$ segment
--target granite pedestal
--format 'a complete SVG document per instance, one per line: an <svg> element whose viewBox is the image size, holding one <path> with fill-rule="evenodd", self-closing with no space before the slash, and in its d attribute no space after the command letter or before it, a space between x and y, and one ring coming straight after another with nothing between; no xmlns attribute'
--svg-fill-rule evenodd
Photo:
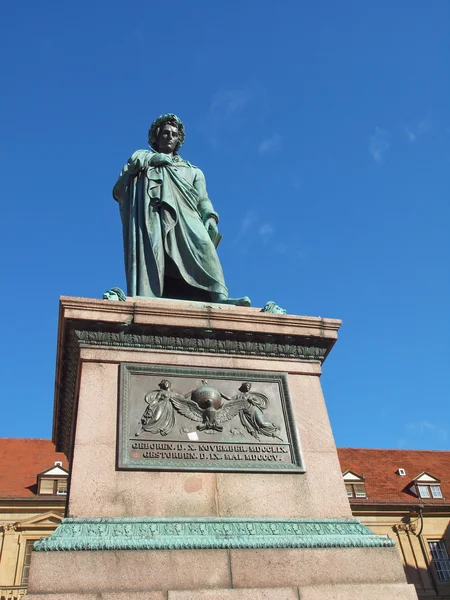
<svg viewBox="0 0 450 600"><path fill-rule="evenodd" d="M67 452L71 466L67 517L51 537L38 543L32 561L28 593L35 600L145 599L204 600L284 599L321 600L356 598L365 600L417 598L413 586L407 585L398 553L391 540L376 536L352 517L319 379L323 362L336 341L340 320L261 313L259 309L192 302L127 298L126 302L62 297L60 309L53 435L57 450ZM166 377L179 389L203 378L223 384L225 402L232 401L226 393L244 379L260 391L280 389L280 410L273 418L279 426L271 439L265 428L250 447L244 420L234 416L218 439L229 446L215 445L217 463L198 460L199 443L210 449L218 435L208 420L205 433L196 423L172 429L187 439L179 446L184 454L152 451L155 434L137 431L138 423L126 400L134 394L126 386L127 377L136 377L136 386L152 390L158 378ZM242 451L225 453L236 440L227 441L226 435L241 435ZM271 409L260 403L258 415L267 419Z"/></svg>

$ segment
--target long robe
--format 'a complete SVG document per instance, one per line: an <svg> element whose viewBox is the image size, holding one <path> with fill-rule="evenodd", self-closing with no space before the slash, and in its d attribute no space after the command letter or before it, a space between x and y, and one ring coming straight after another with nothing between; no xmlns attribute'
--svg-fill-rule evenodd
<svg viewBox="0 0 450 600"><path fill-rule="evenodd" d="M146 150L137 150L123 169L113 190L113 196L119 203L122 223L128 296L164 297L164 279L174 264L177 270L176 277L180 277L191 287L228 296L221 265L215 248L204 225L209 216L217 216L207 195L205 179L202 171L176 155L171 166L148 166L153 153Z"/></svg>
<svg viewBox="0 0 450 600"><path fill-rule="evenodd" d="M175 424L175 412L171 402L172 392L164 390L150 392L144 397L148 405L141 419L142 430L154 434L160 434L164 436L171 432Z"/></svg>
<svg viewBox="0 0 450 600"><path fill-rule="evenodd" d="M269 437L273 437L282 440L279 436L280 427L274 423L265 420L263 411L269 406L269 401L267 397L262 394L250 392L246 392L238 395L238 399L246 400L247 404L245 408L239 413L241 423L252 436L259 440L259 435L263 435Z"/></svg>

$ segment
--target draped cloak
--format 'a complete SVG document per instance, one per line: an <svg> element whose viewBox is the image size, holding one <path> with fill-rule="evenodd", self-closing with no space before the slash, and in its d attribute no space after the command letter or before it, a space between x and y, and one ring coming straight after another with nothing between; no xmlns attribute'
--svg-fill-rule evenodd
<svg viewBox="0 0 450 600"><path fill-rule="evenodd" d="M164 279L170 265L167 256L173 261L181 278L190 286L211 292L223 294L228 298L228 291L225 285L223 273L216 250L204 225L207 218L211 216L218 218L207 195L205 179L202 171L176 155L171 165L148 166L153 152L138 149L123 168L112 194L119 204L123 230L124 251L128 296L160 297L164 296Z"/></svg>

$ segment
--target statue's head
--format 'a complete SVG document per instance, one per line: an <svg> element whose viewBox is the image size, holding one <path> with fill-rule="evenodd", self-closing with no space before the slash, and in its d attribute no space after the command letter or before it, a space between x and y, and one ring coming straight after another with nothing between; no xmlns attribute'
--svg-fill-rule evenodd
<svg viewBox="0 0 450 600"><path fill-rule="evenodd" d="M161 389L168 390L171 388L171 382L168 380L167 379L163 379L159 384L159 386Z"/></svg>
<svg viewBox="0 0 450 600"><path fill-rule="evenodd" d="M252 386L250 382L245 382L240 386L239 390L244 393L246 393L250 391Z"/></svg>
<svg viewBox="0 0 450 600"><path fill-rule="evenodd" d="M282 308L273 301L268 301L264 307L261 312L276 314L286 314L286 310Z"/></svg>
<svg viewBox="0 0 450 600"><path fill-rule="evenodd" d="M126 301L126 297L122 289L117 287L113 287L103 293L103 299L119 301Z"/></svg>
<svg viewBox="0 0 450 600"><path fill-rule="evenodd" d="M161 138L167 132L164 130L170 130L173 134L177 129L177 136L175 144L172 150L176 154L184 142L185 138L185 133L184 126L180 119L175 114L170 113L163 115L161 115L153 121L148 133L148 141L150 146L157 152L166 152L166 149L161 148L161 144L167 140Z"/></svg>

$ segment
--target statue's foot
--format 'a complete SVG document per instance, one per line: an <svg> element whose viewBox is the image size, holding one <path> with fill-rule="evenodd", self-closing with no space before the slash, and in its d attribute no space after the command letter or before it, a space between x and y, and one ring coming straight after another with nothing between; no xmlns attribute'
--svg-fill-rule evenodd
<svg viewBox="0 0 450 600"><path fill-rule="evenodd" d="M238 298L234 298L226 297L222 294L217 294L212 297L213 302L232 305L247 307L251 307L251 302L250 298L246 296Z"/></svg>
<svg viewBox="0 0 450 600"><path fill-rule="evenodd" d="M244 297L238 298L227 298L224 303L239 306L250 307L251 305L251 301L249 297L245 296Z"/></svg>

